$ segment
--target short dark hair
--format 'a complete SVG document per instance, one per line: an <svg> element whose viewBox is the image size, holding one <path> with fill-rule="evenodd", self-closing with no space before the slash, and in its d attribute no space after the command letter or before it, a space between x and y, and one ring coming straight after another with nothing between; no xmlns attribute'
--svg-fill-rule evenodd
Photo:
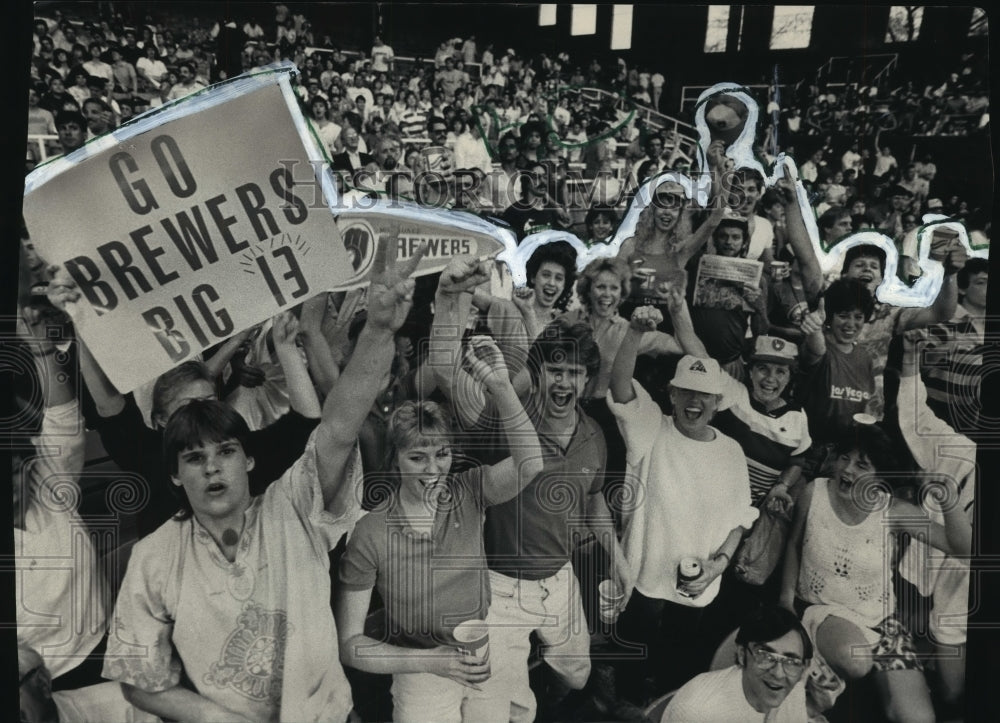
<svg viewBox="0 0 1000 723"><path fill-rule="evenodd" d="M973 275L981 273L989 273L988 259L974 257L967 260L963 268L957 273L957 284L959 289L964 290L968 288Z"/></svg>
<svg viewBox="0 0 1000 723"><path fill-rule="evenodd" d="M862 257L876 258L879 262L882 275L885 276L886 256L886 252L879 246L872 244L861 244L848 249L845 255L841 273L846 273L848 269L855 259Z"/></svg>
<svg viewBox="0 0 1000 723"><path fill-rule="evenodd" d="M797 632L802 641L804 660L810 660L813 655L813 646L808 634L796 615L787 609L774 605L764 605L749 614L744 620L737 633L735 641L738 646L746 647L751 643L768 643L777 639L792 631Z"/></svg>
<svg viewBox="0 0 1000 723"><path fill-rule="evenodd" d="M851 216L850 211L843 207L831 207L822 213L817 220L817 224L821 230L826 231L830 229L842 218ZM884 260L885 256L883 252L881 259L881 264L884 272L885 261ZM845 271L848 264L845 258ZM865 255L873 255L871 254L862 254ZM852 247L851 251L855 250Z"/></svg>
<svg viewBox="0 0 1000 723"><path fill-rule="evenodd" d="M828 318L838 313L860 310L864 315L865 322L869 320L874 309L874 297L865 284L856 279L841 278L833 282L824 293L825 311Z"/></svg>
<svg viewBox="0 0 1000 723"><path fill-rule="evenodd" d="M892 439L882 428L873 424L857 424L850 430L842 433L835 441L833 450L835 454L844 454L854 450L868 459L872 464L878 474L882 475L903 470L902 461L897 454Z"/></svg>
<svg viewBox="0 0 1000 723"><path fill-rule="evenodd" d="M107 112L112 112L112 109L110 105L101 99L92 97L84 100L81 106L84 108L88 105L95 105L99 106L102 111Z"/></svg>
<svg viewBox="0 0 1000 723"><path fill-rule="evenodd" d="M248 447L250 431L246 422L241 415L224 403L214 400L193 400L179 408L171 417L163 434L163 457L171 478L179 472L178 455L184 451L209 443L219 443L231 440L239 441L247 456L252 456ZM181 509L176 515L176 519L185 519L193 513L191 505L182 487L170 483L170 488L178 498Z"/></svg>
<svg viewBox="0 0 1000 723"><path fill-rule="evenodd" d="M573 323L563 318L557 318L547 325L529 347L527 361L528 370L533 382L537 383L545 363L562 363L568 360L580 364L585 367L588 377L596 376L600 367L600 351L590 326L582 322Z"/></svg>
<svg viewBox="0 0 1000 723"><path fill-rule="evenodd" d="M69 123L76 123L82 131L87 128L86 120L80 112L75 110L62 110L57 113L55 120L55 125L57 129Z"/></svg>
<svg viewBox="0 0 1000 723"><path fill-rule="evenodd" d="M526 264L527 284L529 288L533 288L533 279L543 263L548 262L556 263L565 269L565 284L563 292L554 304L558 308L564 308L566 303L571 296L576 279L576 268L577 252L567 241L556 241L541 245L534 251Z"/></svg>
<svg viewBox="0 0 1000 723"><path fill-rule="evenodd" d="M764 179L760 172L750 168L739 168L734 174L741 182L752 181L756 185L758 189L763 189L764 185Z"/></svg>
<svg viewBox="0 0 1000 723"><path fill-rule="evenodd" d="M780 192L773 188L768 190L762 195L760 203L762 209L768 209L777 204L783 204L784 200L781 195Z"/></svg>
<svg viewBox="0 0 1000 723"><path fill-rule="evenodd" d="M617 226L619 222L618 214L613 207L594 204L588 211L585 217L584 224L589 228L599 217L603 216L607 217L613 226Z"/></svg>

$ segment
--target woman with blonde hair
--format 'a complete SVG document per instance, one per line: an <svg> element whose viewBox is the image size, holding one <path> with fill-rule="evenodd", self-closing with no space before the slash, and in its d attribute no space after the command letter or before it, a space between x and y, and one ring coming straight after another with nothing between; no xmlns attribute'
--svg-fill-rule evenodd
<svg viewBox="0 0 1000 723"><path fill-rule="evenodd" d="M342 664L373 673L392 673L393 721L506 721L509 713L501 690L494 700L489 659L461 653L454 628L466 620L486 620L490 597L483 533L485 507L512 499L542 471L542 453L538 438L513 388L500 351L489 337L473 337L465 351L465 366L498 407L512 455L494 465L479 466L453 474L453 432L444 410L432 401L407 401L392 414L387 431L391 461L390 473L383 480L385 495L379 506L358 522L341 561L335 611L341 636L340 651ZM365 633L365 620L376 588L386 607L387 636L379 640Z"/></svg>

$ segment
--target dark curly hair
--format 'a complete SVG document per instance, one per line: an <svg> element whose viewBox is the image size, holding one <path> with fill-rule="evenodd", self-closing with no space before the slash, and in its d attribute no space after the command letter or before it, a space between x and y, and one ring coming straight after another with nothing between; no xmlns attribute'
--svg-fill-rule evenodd
<svg viewBox="0 0 1000 723"><path fill-rule="evenodd" d="M869 320L874 310L875 299L865 284L856 279L841 278L833 282L824 293L825 307L826 314L828 319L835 314L849 311L860 310L864 315L865 322Z"/></svg>
<svg viewBox="0 0 1000 723"><path fill-rule="evenodd" d="M568 301L571 297L576 279L576 267L577 253L571 244L565 241L556 241L542 245L533 252L526 265L527 284L528 288L534 288L533 280L543 263L552 262L562 266L565 272L565 284L562 294L557 298L554 307L564 310Z"/></svg>

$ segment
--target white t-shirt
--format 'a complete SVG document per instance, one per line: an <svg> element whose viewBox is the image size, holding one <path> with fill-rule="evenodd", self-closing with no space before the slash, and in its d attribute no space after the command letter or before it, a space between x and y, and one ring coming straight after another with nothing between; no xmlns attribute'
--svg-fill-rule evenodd
<svg viewBox="0 0 1000 723"><path fill-rule="evenodd" d="M636 589L646 596L692 607L704 607L713 601L720 589L721 577L715 579L699 597L692 599L678 593L676 575L679 562L686 556L707 560L721 547L732 530L740 525L749 530L760 512L752 506L747 464L742 450L736 441L713 429L716 438L706 442L691 439L681 434L643 387L633 380L632 386L637 398L625 404L615 402L610 394L607 398L608 406L617 419L627 447L627 484L636 486L630 499L643 500L626 519L622 542L626 558L636 578Z"/></svg>
<svg viewBox="0 0 1000 723"><path fill-rule="evenodd" d="M371 51L372 69L376 72L389 72L389 62L394 56L394 50L389 46L384 44L380 46L373 46Z"/></svg>
<svg viewBox="0 0 1000 723"><path fill-rule="evenodd" d="M742 686L742 669L735 665L728 668L699 674L679 689L667 707L661 719L661 723L727 723L731 722L750 723L756 721L771 723L803 723L809 719L806 707L804 676L802 680L794 686L780 706L765 715L755 710L748 702Z"/></svg>
<svg viewBox="0 0 1000 723"><path fill-rule="evenodd" d="M747 253L746 258L753 260L758 260L765 249L771 248L774 241L774 234L773 225L770 220L758 215L754 215L750 220L751 229L750 238L750 242Z"/></svg>

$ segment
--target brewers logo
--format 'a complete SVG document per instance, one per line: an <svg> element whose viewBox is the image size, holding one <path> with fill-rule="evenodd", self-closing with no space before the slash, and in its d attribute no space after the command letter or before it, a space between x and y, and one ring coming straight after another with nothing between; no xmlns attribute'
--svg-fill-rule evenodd
<svg viewBox="0 0 1000 723"><path fill-rule="evenodd" d="M356 275L362 275L368 272L374 257L375 244L376 238L373 227L365 221L352 217L341 229L343 241Z"/></svg>

